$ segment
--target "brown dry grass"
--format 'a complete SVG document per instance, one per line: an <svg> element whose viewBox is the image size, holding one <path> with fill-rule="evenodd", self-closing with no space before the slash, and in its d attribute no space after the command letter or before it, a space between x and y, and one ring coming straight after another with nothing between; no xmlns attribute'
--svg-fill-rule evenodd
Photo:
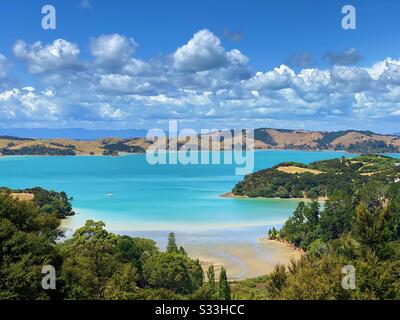
<svg viewBox="0 0 400 320"><path fill-rule="evenodd" d="M34 194L28 193L11 193L11 196L19 201L32 201L34 198Z"/></svg>
<svg viewBox="0 0 400 320"><path fill-rule="evenodd" d="M367 135L357 132L350 132L338 138L331 142L331 144L335 146L339 145L343 145L347 147L352 144L365 142L368 141L374 142L378 141L382 141L386 143L388 145L400 146L400 141L399 137L390 135L384 135L372 134L371 136Z"/></svg>
<svg viewBox="0 0 400 320"><path fill-rule="evenodd" d="M306 172L318 175L319 174L323 173L322 172L317 170L312 169L304 168L293 166L284 166L276 168L278 171L287 173L291 174L306 173Z"/></svg>
<svg viewBox="0 0 400 320"><path fill-rule="evenodd" d="M318 145L317 141L323 137L322 132L301 131L301 130L290 132L284 132L273 129L266 129L267 133L272 137L277 144L276 148L284 148L289 145L298 146L302 146L306 145L310 147L317 147Z"/></svg>

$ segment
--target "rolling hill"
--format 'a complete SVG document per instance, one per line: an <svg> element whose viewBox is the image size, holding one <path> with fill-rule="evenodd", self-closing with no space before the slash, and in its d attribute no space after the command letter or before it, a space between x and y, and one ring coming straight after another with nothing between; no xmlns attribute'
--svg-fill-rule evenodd
<svg viewBox="0 0 400 320"><path fill-rule="evenodd" d="M353 130L333 132L294 130L263 128L254 130L254 149L270 149L303 150L311 151L332 150L345 151L355 153L395 153L400 152L400 136L376 134L370 131L359 131ZM127 138L104 138L92 140L79 140L63 138L55 139L41 139L23 138L6 135L0 137L0 154L5 155L118 155L118 153L143 153L148 149L152 142L143 137ZM221 131L217 131L210 134L194 137L209 150L220 150L226 145L233 145L234 141ZM187 142L187 139L164 139L161 144L163 149L175 150Z"/></svg>

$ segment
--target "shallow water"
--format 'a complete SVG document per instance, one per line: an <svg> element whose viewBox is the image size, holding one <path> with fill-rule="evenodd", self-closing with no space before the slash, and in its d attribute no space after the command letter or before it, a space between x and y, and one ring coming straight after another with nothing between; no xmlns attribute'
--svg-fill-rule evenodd
<svg viewBox="0 0 400 320"><path fill-rule="evenodd" d="M283 223L295 208L298 201L288 200L265 200L229 199L219 197L224 193L229 192L242 177L235 175L236 165L151 165L147 163L145 155L131 155L119 157L0 157L0 171L1 185L13 188L26 188L38 186L59 191L65 191L74 198L73 205L78 214L70 219L66 225L72 229L82 225L87 219L102 220L106 223L109 230L123 232L139 231L176 230L183 232L202 231L214 228L221 229L275 225ZM256 151L255 156L255 170L267 168L284 161L296 161L304 163L350 155L336 152L270 151Z"/></svg>

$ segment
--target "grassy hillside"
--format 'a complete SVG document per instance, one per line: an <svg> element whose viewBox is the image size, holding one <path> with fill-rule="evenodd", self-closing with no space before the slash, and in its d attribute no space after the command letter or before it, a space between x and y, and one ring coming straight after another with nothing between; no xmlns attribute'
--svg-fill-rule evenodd
<svg viewBox="0 0 400 320"><path fill-rule="evenodd" d="M144 138L128 139L111 138L89 141L74 140L66 139L41 139L37 140L11 137L7 136L0 137L0 154L5 155L57 155L61 156L70 155L118 155L119 152L132 153L144 153L149 144Z"/></svg>
<svg viewBox="0 0 400 320"><path fill-rule="evenodd" d="M255 130L255 139L264 143L260 148L308 150L340 150L357 153L394 153L400 151L400 138L395 135L384 135L376 134L370 131L359 131L353 130L333 132L293 130L264 129Z"/></svg>
<svg viewBox="0 0 400 320"><path fill-rule="evenodd" d="M338 150L356 153L393 153L400 152L400 137L395 135L382 135L367 131L357 131L351 130L347 131L331 132L292 130L260 128L254 131L254 149L279 149L316 151L321 150ZM68 139L32 139L7 136L0 136L0 154L5 155L116 155L120 152L129 153L144 153L152 143L144 138L106 138L88 141ZM231 145L237 143L225 135L227 131L217 131L212 133L196 137L202 146L212 150L221 150L226 144ZM178 140L174 138L161 140L160 149L176 149L175 144L180 148L186 141L185 136Z"/></svg>

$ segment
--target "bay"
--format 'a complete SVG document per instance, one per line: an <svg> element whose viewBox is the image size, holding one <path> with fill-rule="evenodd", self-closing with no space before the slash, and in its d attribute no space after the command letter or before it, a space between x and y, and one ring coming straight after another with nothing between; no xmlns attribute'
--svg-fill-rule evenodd
<svg viewBox="0 0 400 320"><path fill-rule="evenodd" d="M27 188L39 186L48 189L65 192L74 198L73 205L77 215L69 219L65 224L69 229L74 229L84 224L87 219L100 220L105 222L109 230L125 233L135 231L192 231L278 225L284 222L296 207L298 202L294 200L266 199L233 199L221 198L220 195L229 191L244 177L235 175L235 164L205 165L149 165L144 154L136 154L119 157L72 156L62 157L48 157L32 156L0 158L0 185L12 188ZM345 153L331 152L278 151L255 151L255 171L268 168L281 162L294 161L304 163L350 155Z"/></svg>

